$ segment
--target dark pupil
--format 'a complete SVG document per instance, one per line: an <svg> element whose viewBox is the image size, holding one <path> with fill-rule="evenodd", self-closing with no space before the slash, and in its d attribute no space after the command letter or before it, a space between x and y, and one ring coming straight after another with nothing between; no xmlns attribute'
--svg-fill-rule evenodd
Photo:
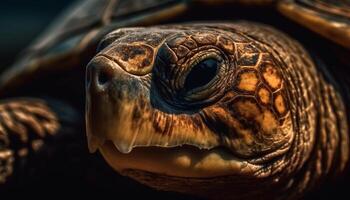
<svg viewBox="0 0 350 200"><path fill-rule="evenodd" d="M218 65L218 61L214 59L207 59L202 61L193 67L190 72L186 78L184 86L184 89L187 91L203 86L210 82L215 76L217 71Z"/></svg>

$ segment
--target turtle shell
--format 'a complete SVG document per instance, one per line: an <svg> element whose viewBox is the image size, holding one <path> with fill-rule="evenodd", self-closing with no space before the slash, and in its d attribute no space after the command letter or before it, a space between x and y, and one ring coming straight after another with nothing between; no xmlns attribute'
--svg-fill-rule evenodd
<svg viewBox="0 0 350 200"><path fill-rule="evenodd" d="M65 71L74 68L83 71L86 64L92 58L96 51L97 46L102 37L111 31L119 27L147 25L157 24L176 17L184 13L189 16L193 12L200 12L201 6L208 6L232 3L237 3L247 5L270 5L270 7L277 5L278 10L289 18L298 22L308 28L350 49L350 4L344 1L336 3L326 0L286 0L278 1L275 5L273 0L185 0L80 0L73 5L62 14L37 40L33 42L31 46L24 51L16 63L0 75L0 95L3 96L12 93L22 86L39 77L45 76L49 73L55 73L59 71ZM258 9L264 9L262 6Z"/></svg>
<svg viewBox="0 0 350 200"><path fill-rule="evenodd" d="M286 0L284 1L279 1L277 5L278 9L282 14L291 19L317 33L346 48L350 49L350 1L342 1L320 0Z"/></svg>

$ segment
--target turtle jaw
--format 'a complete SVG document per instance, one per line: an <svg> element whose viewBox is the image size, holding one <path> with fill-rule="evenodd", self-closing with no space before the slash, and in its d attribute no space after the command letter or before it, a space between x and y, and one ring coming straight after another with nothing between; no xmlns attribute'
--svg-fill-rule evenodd
<svg viewBox="0 0 350 200"><path fill-rule="evenodd" d="M204 178L217 177L231 175L252 175L257 167L247 163L240 159L234 156L223 148L219 147L208 150L202 150L196 147L188 145L184 145L170 148L158 147L137 147L127 154L121 153L115 145L110 141L106 141L99 149L103 156L111 167L115 170L122 173L128 170L132 170L149 172L155 174L177 177L194 178ZM241 167L245 165L250 167Z"/></svg>

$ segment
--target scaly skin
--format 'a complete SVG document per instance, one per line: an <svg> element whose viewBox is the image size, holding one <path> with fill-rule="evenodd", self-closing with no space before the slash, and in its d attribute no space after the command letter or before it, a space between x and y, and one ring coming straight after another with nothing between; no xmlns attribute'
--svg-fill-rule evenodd
<svg viewBox="0 0 350 200"><path fill-rule="evenodd" d="M283 199L300 197L305 191L322 182L324 178L338 174L343 171L347 163L349 150L348 133L344 104L341 97L331 83L326 81L309 56L298 42L268 26L247 22L231 24L193 24L119 29L107 35L100 45L100 51L88 65L87 74L87 127L90 151L100 150L109 164L116 170L154 188L197 195L207 198L243 199L248 198ZM208 71L202 70L213 63L215 59L217 69L213 76L208 76ZM208 82L199 83L203 79Z"/></svg>

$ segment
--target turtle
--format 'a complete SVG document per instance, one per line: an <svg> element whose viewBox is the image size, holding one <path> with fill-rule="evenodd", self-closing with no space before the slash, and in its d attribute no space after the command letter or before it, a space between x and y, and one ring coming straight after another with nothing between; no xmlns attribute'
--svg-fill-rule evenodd
<svg viewBox="0 0 350 200"><path fill-rule="evenodd" d="M349 97L347 70L350 44L350 4L346 1L333 2L325 0L222 0L218 1L210 0L88 0L79 1L59 17L57 21L23 53L17 62L0 75L0 94L3 99L0 106L0 181L6 183L11 176L19 173L18 165L26 167L26 158L39 152L68 145L56 142L55 138L68 138L67 143L76 143L70 135L87 134L87 145L91 153L99 150L111 169L152 188L212 199L294 199L302 197L305 193L346 172L349 155L348 121L349 115L347 102Z"/></svg>

